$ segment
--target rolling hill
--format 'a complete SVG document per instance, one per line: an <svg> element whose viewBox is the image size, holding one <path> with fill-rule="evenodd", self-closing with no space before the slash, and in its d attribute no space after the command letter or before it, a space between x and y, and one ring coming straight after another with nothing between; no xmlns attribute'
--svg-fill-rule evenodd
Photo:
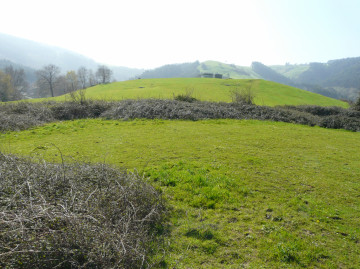
<svg viewBox="0 0 360 269"><path fill-rule="evenodd" d="M163 66L152 70L149 70L138 77L145 78L169 78L199 76L204 73L221 74L226 78L241 79L263 79L284 84L327 96L338 99L354 100L358 97L359 91L358 87L359 83L358 79L360 71L360 58L353 58L328 61L328 63L316 63L291 65L291 64L271 66L267 66L259 62L255 62L249 67L223 63L215 61L210 61L189 63Z"/></svg>
<svg viewBox="0 0 360 269"><path fill-rule="evenodd" d="M278 105L305 105L335 106L348 107L347 103L282 84L264 80L246 79L242 80L236 79L231 79L225 80L221 79L201 78L172 78L170 79L142 79L119 82L103 85L97 85L86 90L86 97L94 99L116 100L146 98L150 98L173 99L175 95L184 94L190 94L194 97L200 100L206 101L227 102L231 102L231 92L243 89L250 89L255 95L255 103L259 105L275 106ZM54 97L54 100L64 100L69 98L69 95Z"/></svg>

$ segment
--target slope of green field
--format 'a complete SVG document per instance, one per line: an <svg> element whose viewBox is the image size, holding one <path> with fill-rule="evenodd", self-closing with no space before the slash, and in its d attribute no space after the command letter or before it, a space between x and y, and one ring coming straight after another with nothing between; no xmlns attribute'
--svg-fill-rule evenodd
<svg viewBox="0 0 360 269"><path fill-rule="evenodd" d="M202 73L216 73L223 74L223 76L228 77L234 79L259 79L261 78L258 74L253 71L251 67L239 66L232 64L227 64L215 61L208 61L201 63L198 68L201 74Z"/></svg>
<svg viewBox="0 0 360 269"><path fill-rule="evenodd" d="M131 80L92 87L86 90L86 98L113 100L155 98L168 99L180 94L185 94L189 92L197 99L206 101L227 102L231 102L231 91L244 89L250 87L255 95L255 103L259 105L275 106L278 105L305 105L303 104L326 106L337 106L346 107L349 105L344 102L281 84L263 80L239 80L231 79L227 80L203 78L172 78L168 79L149 79ZM69 99L68 95L55 97L54 100L62 100Z"/></svg>
<svg viewBox="0 0 360 269"><path fill-rule="evenodd" d="M151 120L119 121L91 120L72 121L53 123L26 131L1 134L0 141L2 151L25 155L39 156L48 160L61 162L60 156L69 161L76 160L107 163L144 172L152 183L161 189L170 206L169 230L171 235L164 242L165 256L162 267L175 268L300 268L308 267L325 268L350 268L360 263L360 205L359 201L360 183L360 133L281 123L237 120L177 121Z"/></svg>
<svg viewBox="0 0 360 269"><path fill-rule="evenodd" d="M306 64L302 64L298 65L282 65L268 66L277 72L291 79L295 79L296 80L301 74L309 69L310 65Z"/></svg>

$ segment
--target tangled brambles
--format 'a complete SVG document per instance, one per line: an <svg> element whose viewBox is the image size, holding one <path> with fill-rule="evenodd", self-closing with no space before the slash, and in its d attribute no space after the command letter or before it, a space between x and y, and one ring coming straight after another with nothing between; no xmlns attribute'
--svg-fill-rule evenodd
<svg viewBox="0 0 360 269"><path fill-rule="evenodd" d="M0 153L0 268L147 268L152 266L149 258L156 250L161 239L157 234L162 226L165 214L165 207L160 194L142 178L135 174L130 174L102 165L76 164L51 164L44 162L34 162Z"/></svg>
<svg viewBox="0 0 360 269"><path fill-rule="evenodd" d="M140 118L151 119L171 119L192 120L215 119L247 119L264 120L285 122L338 129L344 129L354 131L360 131L360 112L354 109L346 109L338 107L304 106L292 106L274 107L258 106L239 100L232 103L206 102L189 99L185 95L185 99L182 97L177 100L161 100L153 99L131 100L126 100L115 102L97 101L89 100L83 104L76 102L48 103L26 103L22 102L14 104L6 104L0 106L0 132L23 130L35 126L54 121L91 118L119 119L123 120Z"/></svg>

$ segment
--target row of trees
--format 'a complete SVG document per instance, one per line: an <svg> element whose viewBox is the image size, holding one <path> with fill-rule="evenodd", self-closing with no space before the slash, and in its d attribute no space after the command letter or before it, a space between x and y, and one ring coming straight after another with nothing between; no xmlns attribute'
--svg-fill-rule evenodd
<svg viewBox="0 0 360 269"><path fill-rule="evenodd" d="M37 71L37 80L36 84L38 89L39 96L47 96L49 95L53 97L59 95L67 93L73 92L79 89L84 89L88 87L94 86L98 84L106 84L111 82L112 78L112 71L107 67L103 65L99 66L95 73L90 69L84 68L86 67L81 67L76 71L73 70L67 71L65 75L61 75L59 67L52 64L50 64Z"/></svg>
<svg viewBox="0 0 360 269"><path fill-rule="evenodd" d="M32 85L26 81L25 73L23 69L16 69L12 66L8 66L4 70L0 70L0 102L19 100L25 98L30 95L32 96L39 97L55 96L73 92L79 89L83 89L100 84L106 84L112 82L112 71L107 67L103 65L99 66L95 73L93 70L81 67L76 71L72 70L68 71L64 74L62 74L60 69L57 65L50 64L37 71L36 70L37 79L36 83Z"/></svg>

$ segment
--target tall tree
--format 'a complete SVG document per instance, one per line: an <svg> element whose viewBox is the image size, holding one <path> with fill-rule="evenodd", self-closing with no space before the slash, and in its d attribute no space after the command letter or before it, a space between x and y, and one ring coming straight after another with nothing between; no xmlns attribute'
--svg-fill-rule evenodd
<svg viewBox="0 0 360 269"><path fill-rule="evenodd" d="M87 87L87 83L89 74L88 70L84 67L80 67L77 72L77 77L79 82L82 89L85 89Z"/></svg>
<svg viewBox="0 0 360 269"><path fill-rule="evenodd" d="M96 72L96 76L98 79L99 83L104 84L110 83L112 75L112 71L107 67L104 65L100 65L102 66L99 66Z"/></svg>
<svg viewBox="0 0 360 269"><path fill-rule="evenodd" d="M95 76L93 72L93 70L89 70L88 79L88 85L91 87L96 85L97 83L96 77Z"/></svg>
<svg viewBox="0 0 360 269"><path fill-rule="evenodd" d="M11 84L11 76L7 74L6 74L0 70L0 101L9 101L13 99L14 90Z"/></svg>
<svg viewBox="0 0 360 269"><path fill-rule="evenodd" d="M358 111L360 111L360 91L358 94L358 97L354 104L354 109Z"/></svg>
<svg viewBox="0 0 360 269"><path fill-rule="evenodd" d="M75 71L71 70L70 72L69 70L65 76L66 82L66 91L69 92L73 92L79 89L78 85L79 87L78 77Z"/></svg>
<svg viewBox="0 0 360 269"><path fill-rule="evenodd" d="M14 90L14 94L13 98L18 100L22 98L23 96L27 91L29 87L29 83L27 81L26 82L24 69L20 68L21 69L14 69L13 66L7 66L5 69L5 73L9 75L11 78L10 82L11 82L12 87Z"/></svg>
<svg viewBox="0 0 360 269"><path fill-rule="evenodd" d="M38 81L37 80L38 85L43 85L45 84L49 90L52 97L54 97L54 91L57 78L60 72L60 68L59 67L52 64L45 66L42 69L37 71Z"/></svg>

